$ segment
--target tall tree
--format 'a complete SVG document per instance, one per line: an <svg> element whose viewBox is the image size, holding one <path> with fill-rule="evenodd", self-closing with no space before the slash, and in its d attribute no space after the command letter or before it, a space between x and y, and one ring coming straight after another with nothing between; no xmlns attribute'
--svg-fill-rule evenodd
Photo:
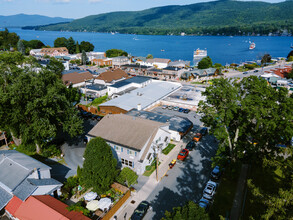
<svg viewBox="0 0 293 220"><path fill-rule="evenodd" d="M118 49L110 49L106 51L106 57L112 58L110 57L124 56L128 56L128 53L122 50Z"/></svg>
<svg viewBox="0 0 293 220"><path fill-rule="evenodd" d="M47 64L47 69L48 69L56 74L56 75L60 80L62 77L62 72L63 72L65 68L61 61L60 61L53 57L50 57L50 60L48 66Z"/></svg>
<svg viewBox="0 0 293 220"><path fill-rule="evenodd" d="M67 47L67 39L64 37L59 38L55 39L54 43L54 47Z"/></svg>
<svg viewBox="0 0 293 220"><path fill-rule="evenodd" d="M273 157L280 150L274 146L279 143L290 140L293 135L293 124L291 123L293 119L293 99L289 97L288 90L282 89L276 90L269 86L265 80L259 79L254 76L244 78L240 83L222 78L214 80L213 85L209 87L203 93L206 97L206 102L201 101L199 105L199 110L203 115L202 120L206 125L211 127L211 131L221 143L219 151L228 152L228 156L234 161L245 157L251 160L260 159L267 157Z"/></svg>
<svg viewBox="0 0 293 220"><path fill-rule="evenodd" d="M107 144L105 140L100 137L98 137L91 140L87 145L84 155L85 160L84 161L81 176L81 182L87 187L93 187L93 191L94 191L100 194L108 190L115 178L118 173L117 166L117 162L112 153L111 147Z"/></svg>
<svg viewBox="0 0 293 220"><path fill-rule="evenodd" d="M74 39L71 37L70 36L67 40L67 42L66 46L70 54L74 54L76 50L76 47Z"/></svg>
<svg viewBox="0 0 293 220"><path fill-rule="evenodd" d="M205 69L209 68L213 66L211 58L208 56L204 58L200 61L199 61L198 65L198 69Z"/></svg>
<svg viewBox="0 0 293 220"><path fill-rule="evenodd" d="M89 42L86 41L82 41L80 44L80 48L81 52L83 49L85 52L89 52L94 50L94 45Z"/></svg>
<svg viewBox="0 0 293 220"><path fill-rule="evenodd" d="M80 53L80 49L78 41L76 43L76 49L75 53L78 54Z"/></svg>
<svg viewBox="0 0 293 220"><path fill-rule="evenodd" d="M77 116L77 111L71 102L67 98L68 89L52 70L42 68L36 73L35 68L38 64L31 59L27 59L18 53L2 53L0 56L0 69L2 73L0 77L0 99L1 103L0 110L0 128L10 131L13 135L21 139L25 143L34 143L38 152L47 140L56 136L57 131L61 129L73 136L79 135L82 131L82 120Z"/></svg>
<svg viewBox="0 0 293 220"><path fill-rule="evenodd" d="M153 55L152 54L148 54L146 58L147 59L153 59Z"/></svg>
<svg viewBox="0 0 293 220"><path fill-rule="evenodd" d="M9 33L8 29L6 27L4 31L0 31L0 48L6 50L10 50L12 48L16 48L17 46L17 44L20 38L19 37L16 33Z"/></svg>
<svg viewBox="0 0 293 220"><path fill-rule="evenodd" d="M271 62L271 55L269 54L264 54L261 60L261 64L263 65L267 65L267 63Z"/></svg>
<svg viewBox="0 0 293 220"><path fill-rule="evenodd" d="M17 50L24 55L25 53L25 47L22 40L19 40L17 44Z"/></svg>
<svg viewBox="0 0 293 220"><path fill-rule="evenodd" d="M82 60L82 64L85 65L87 64L87 61L88 59L85 51L83 49L81 59Z"/></svg>

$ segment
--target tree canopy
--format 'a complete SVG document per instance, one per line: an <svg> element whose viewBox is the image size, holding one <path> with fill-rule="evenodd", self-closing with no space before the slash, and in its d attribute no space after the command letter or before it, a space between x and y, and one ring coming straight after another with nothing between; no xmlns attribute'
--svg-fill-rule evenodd
<svg viewBox="0 0 293 220"><path fill-rule="evenodd" d="M88 59L85 51L83 49L81 59L82 60L82 64L85 65L86 65Z"/></svg>
<svg viewBox="0 0 293 220"><path fill-rule="evenodd" d="M198 204L194 203L193 201L189 201L187 204L182 207L174 207L172 212L165 211L165 217L164 217L160 220L185 220L189 219L196 220L209 220L209 216L208 215L203 208L199 207Z"/></svg>
<svg viewBox="0 0 293 220"><path fill-rule="evenodd" d="M13 48L16 48L18 42L20 38L19 37L16 33L10 33L6 27L4 31L0 31L0 49L6 50L10 50L11 46Z"/></svg>
<svg viewBox="0 0 293 220"><path fill-rule="evenodd" d="M82 120L78 117L76 109L68 99L69 91L55 72L50 70L50 68L42 68L34 59L25 57L21 54L17 52L12 53L7 52L0 54L0 69L2 73L0 76L0 99L1 103L0 110L0 129L10 131L12 135L21 139L23 143L34 143L37 147L37 151L50 139L54 137L60 129L68 133L72 136L79 135L82 131ZM39 68L38 72L35 71L35 67Z"/></svg>
<svg viewBox="0 0 293 220"><path fill-rule="evenodd" d="M288 90L283 88L276 90L269 85L264 79L258 79L255 75L247 78L243 78L242 81L238 82L222 78L213 80L213 85L205 89L207 90L202 94L206 96L206 102L201 101L199 105L200 112L203 114L202 120L206 126L211 127L211 131L220 142L219 151L233 160L240 159L247 159L251 160L262 159L266 157L273 157L281 150L275 146L280 143L288 143L293 135L293 99L289 97Z"/></svg>
<svg viewBox="0 0 293 220"><path fill-rule="evenodd" d="M120 49L110 49L106 51L106 57L112 58L110 57L124 56L128 56L128 53Z"/></svg>
<svg viewBox="0 0 293 220"><path fill-rule="evenodd" d="M84 50L85 52L89 52L94 50L94 45L89 42L85 41L82 41L79 45L78 41L74 42L76 41L71 37L70 36L67 40L65 37L63 37L55 39L54 43L54 47L66 47L68 50L70 54L79 53L80 53L80 51Z"/></svg>
<svg viewBox="0 0 293 220"><path fill-rule="evenodd" d="M208 56L199 61L197 68L198 66L198 69L206 69L212 67L213 65L211 58Z"/></svg>
<svg viewBox="0 0 293 220"><path fill-rule="evenodd" d="M46 46L44 44L42 41L38 40L33 40L27 41L23 40L23 42L26 48L35 49L39 49Z"/></svg>
<svg viewBox="0 0 293 220"><path fill-rule="evenodd" d="M17 50L24 55L25 53L25 47L22 40L19 40L17 44Z"/></svg>
<svg viewBox="0 0 293 220"><path fill-rule="evenodd" d="M261 63L262 64L266 65L267 63L271 62L271 55L269 54L265 54L262 56Z"/></svg>
<svg viewBox="0 0 293 220"><path fill-rule="evenodd" d="M88 187L88 188L93 187L93 191L97 192L97 193L101 194L108 190L111 184L112 184L118 173L117 166L117 162L112 153L111 147L107 144L105 140L100 137L98 137L90 140L90 141L87 145L84 155L85 160L84 161L82 170L81 175L81 183Z"/></svg>
<svg viewBox="0 0 293 220"><path fill-rule="evenodd" d="M133 170L128 167L124 167L119 174L117 178L117 181L122 184L127 185L129 187L134 184L138 182L137 181L138 176Z"/></svg>
<svg viewBox="0 0 293 220"><path fill-rule="evenodd" d="M80 51L84 50L85 52L89 52L94 50L94 45L89 42L85 41L82 41L80 44Z"/></svg>

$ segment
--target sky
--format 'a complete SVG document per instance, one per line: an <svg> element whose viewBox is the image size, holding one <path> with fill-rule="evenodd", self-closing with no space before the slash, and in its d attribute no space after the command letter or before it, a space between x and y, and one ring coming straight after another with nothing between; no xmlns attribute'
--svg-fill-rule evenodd
<svg viewBox="0 0 293 220"><path fill-rule="evenodd" d="M146 9L154 7L170 5L183 5L196 3L201 2L208 2L208 0L0 0L0 15L13 15L22 13L31 15L34 14L43 15L51 17L77 18L81 18L90 15L94 15L108 12L119 11L133 11ZM261 0L264 2L268 2L273 3L280 2L283 0Z"/></svg>

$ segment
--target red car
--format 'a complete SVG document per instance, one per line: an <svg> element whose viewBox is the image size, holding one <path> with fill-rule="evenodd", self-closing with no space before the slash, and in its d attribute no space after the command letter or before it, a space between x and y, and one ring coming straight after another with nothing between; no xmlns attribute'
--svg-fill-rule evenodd
<svg viewBox="0 0 293 220"><path fill-rule="evenodd" d="M181 150L177 157L178 160L180 160L184 161L188 155L189 154L189 150L185 149Z"/></svg>

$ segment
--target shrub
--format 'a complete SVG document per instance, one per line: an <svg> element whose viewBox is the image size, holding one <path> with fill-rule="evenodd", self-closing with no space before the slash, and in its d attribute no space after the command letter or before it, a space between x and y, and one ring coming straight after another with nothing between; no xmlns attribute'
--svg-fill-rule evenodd
<svg viewBox="0 0 293 220"><path fill-rule="evenodd" d="M126 184L128 187L138 182L137 181L138 176L134 171L127 167L124 167L120 173L117 178L117 182L119 182L121 184Z"/></svg>
<svg viewBox="0 0 293 220"><path fill-rule="evenodd" d="M42 150L41 155L45 157L53 157L57 156L58 157L60 156L62 152L61 152L60 148L59 148L55 145L51 145L44 147Z"/></svg>

